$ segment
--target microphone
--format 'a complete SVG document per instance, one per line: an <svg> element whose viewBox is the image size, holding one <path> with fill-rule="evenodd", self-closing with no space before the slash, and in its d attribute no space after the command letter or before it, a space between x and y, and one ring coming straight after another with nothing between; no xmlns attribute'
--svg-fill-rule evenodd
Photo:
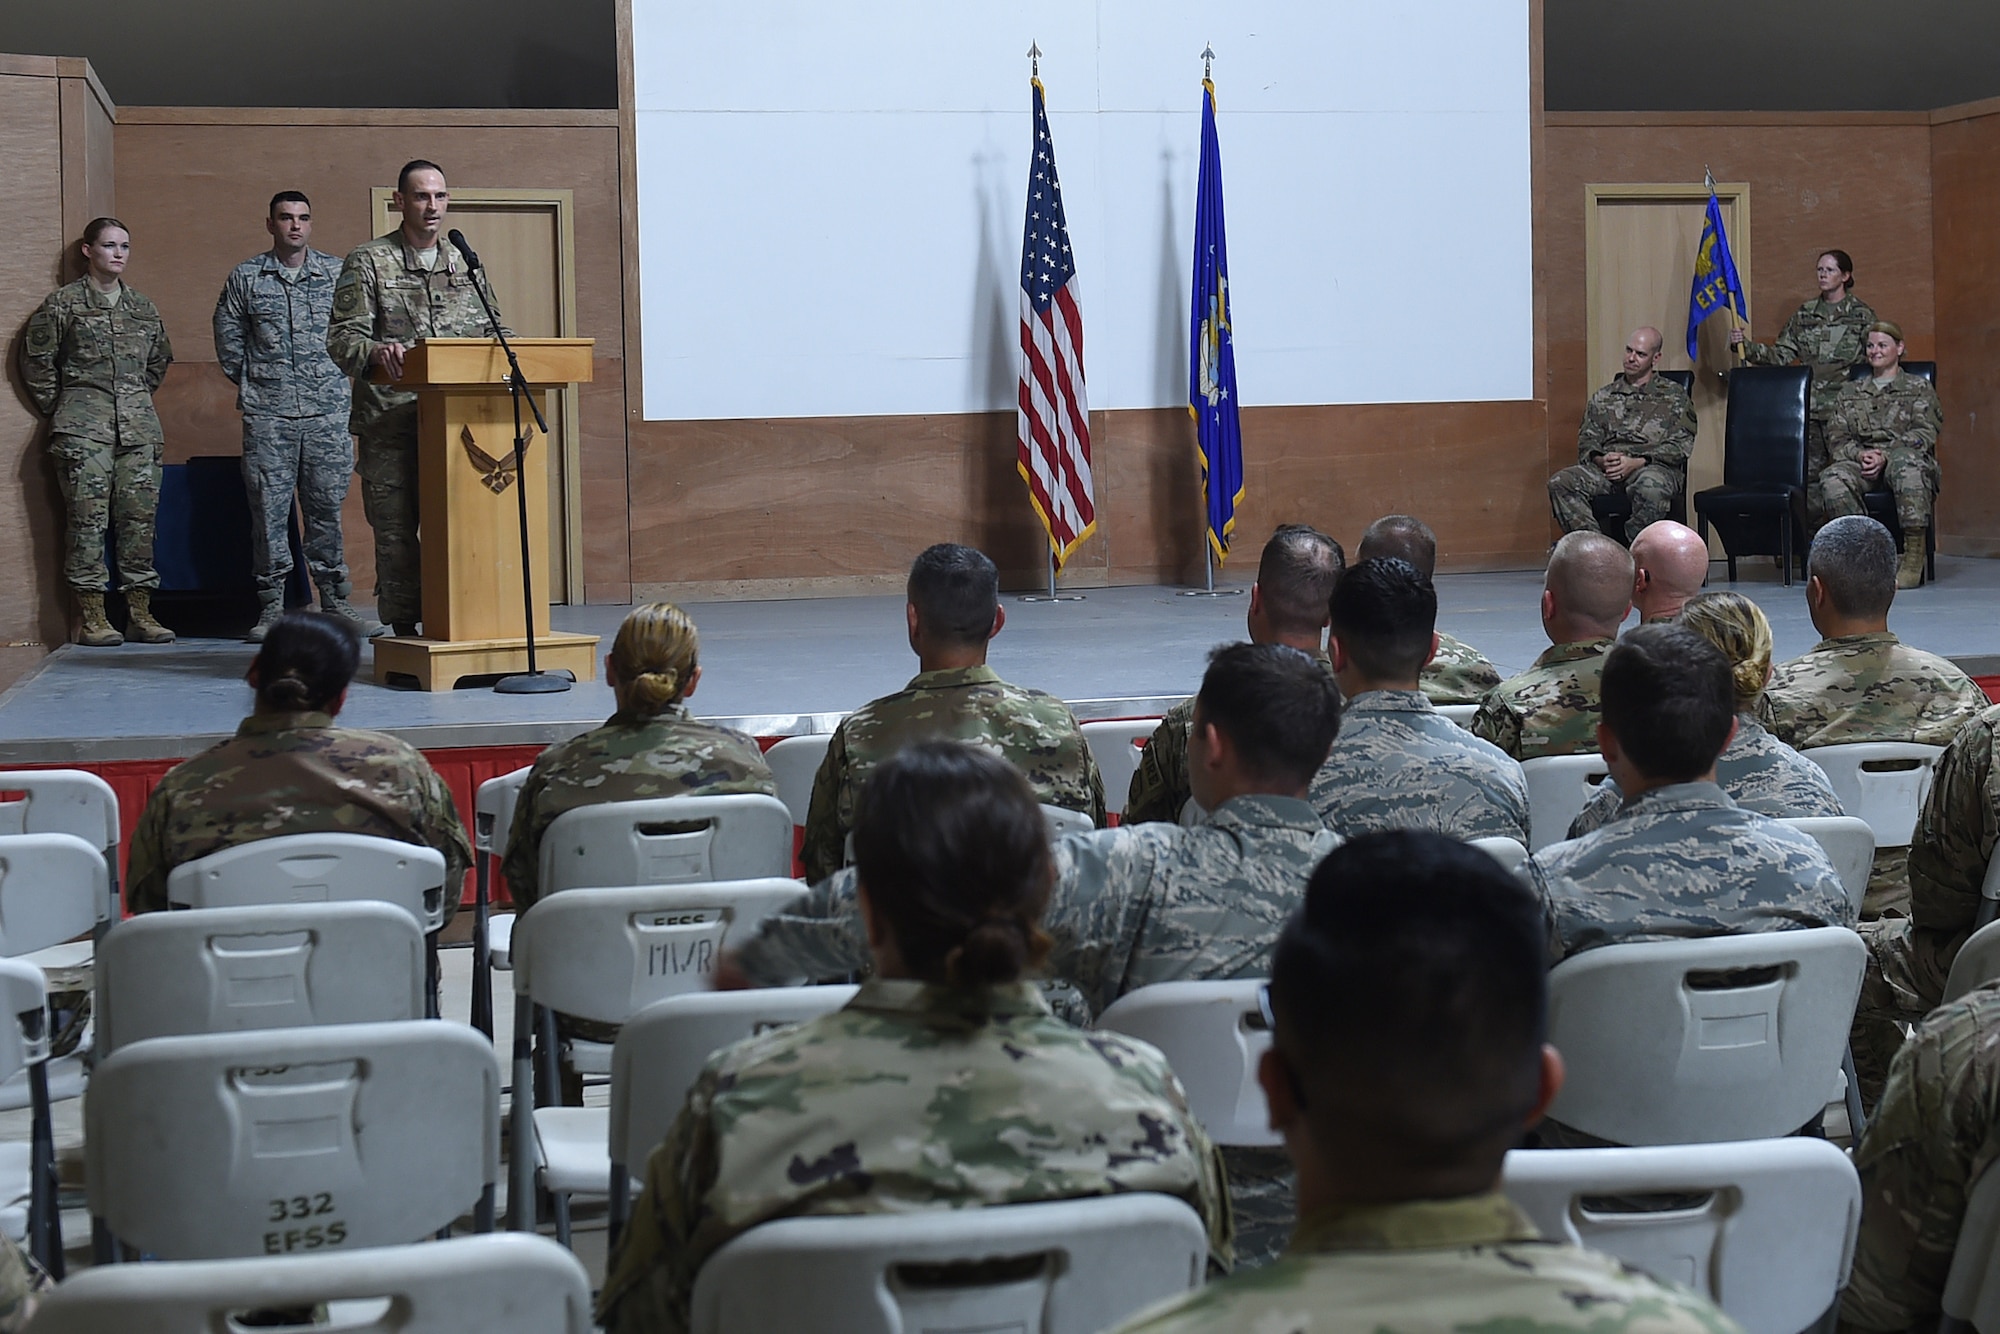
<svg viewBox="0 0 2000 1334"><path fill-rule="evenodd" d="M481 267L480 260L467 241L461 230L451 229L447 235L448 242L462 255L469 270L476 271Z"/></svg>

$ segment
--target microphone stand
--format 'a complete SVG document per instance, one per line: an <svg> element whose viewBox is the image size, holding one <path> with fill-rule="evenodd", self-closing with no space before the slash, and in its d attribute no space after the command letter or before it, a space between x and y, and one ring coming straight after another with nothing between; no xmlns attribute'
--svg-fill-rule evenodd
<svg viewBox="0 0 2000 1334"><path fill-rule="evenodd" d="M476 294L510 366L509 385L515 426L514 453L521 550L524 622L527 664L527 673L504 676L492 686L495 693L518 694L560 693L570 690L572 683L566 676L540 672L537 662L533 613L531 554L528 505L526 495L525 435L522 417L522 402L524 398L545 440L549 436L546 422L527 385L517 357L508 340L479 279L481 265L469 246L461 243L455 235L451 239L466 261Z"/></svg>

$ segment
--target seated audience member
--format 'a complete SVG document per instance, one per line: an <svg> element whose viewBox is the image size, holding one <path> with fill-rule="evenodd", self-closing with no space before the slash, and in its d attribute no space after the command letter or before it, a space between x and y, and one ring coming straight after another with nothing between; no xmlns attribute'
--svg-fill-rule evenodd
<svg viewBox="0 0 2000 1334"><path fill-rule="evenodd" d="M1327 600L1344 567L1344 554L1338 542L1308 525L1281 525L1264 546L1246 614L1248 636L1251 643L1287 645L1326 660L1321 641L1327 618ZM1191 796L1188 775L1188 741L1194 705L1193 696L1170 708L1149 740L1132 778L1121 820L1123 824L1179 820Z"/></svg>
<svg viewBox="0 0 2000 1334"><path fill-rule="evenodd" d="M1694 530L1673 520L1661 520L1644 528L1633 541L1630 548L1635 567L1633 601L1643 624L1671 621L1689 599L1700 593L1708 574L1709 556L1707 542Z"/></svg>
<svg viewBox="0 0 2000 1334"><path fill-rule="evenodd" d="M1889 741L1946 746L1962 725L1988 707L1984 692L1948 659L1904 645L1888 627L1888 614L1896 592L1896 549L1887 529L1871 518L1853 514L1831 520L1814 538L1809 554L1806 599L1813 625L1824 638L1808 653L1779 665L1766 692L1767 723L1774 736L1802 751L1838 744ZM1907 849L1884 848L1877 851L1863 918L1908 914Z"/></svg>
<svg viewBox="0 0 2000 1334"><path fill-rule="evenodd" d="M1971 931L1980 906L1984 876L2000 845L2000 704L1963 726L1938 762L1909 849L1910 915L1862 923L1859 929L1870 952L1853 1033L1853 1048L1863 1099L1872 1105L1904 1036L1898 1023L1914 1023L1940 1005L1951 965Z"/></svg>
<svg viewBox="0 0 2000 1334"><path fill-rule="evenodd" d="M1862 1185L1862 1214L1852 1270L1840 1304L1840 1331L1896 1332L1937 1329L1940 1305L1972 1185L1997 1160L1996 1127L2000 1127L2000 983L1989 983L1939 1008L1919 1023L1890 1066L1886 1092L1853 1154Z"/></svg>
<svg viewBox="0 0 2000 1334"><path fill-rule="evenodd" d="M695 1275L714 1250L762 1221L804 1214L901 1213L1147 1191L1172 1194L1191 1204L1209 1224L1213 1260L1228 1267L1232 1231L1217 1155L1186 1106L1180 1086L1155 1048L1113 1034L1081 1032L1054 1017L1027 975L1049 946L1040 924L1051 880L1048 838L1035 793L1008 763L966 744L929 740L913 744L873 769L855 811L855 871L876 974L842 1010L754 1037L711 1056L662 1145L655 1151L599 1300L598 1321L615 1334L685 1330Z"/></svg>
<svg viewBox="0 0 2000 1334"><path fill-rule="evenodd" d="M996 566L983 552L944 542L927 548L913 563L907 585L908 643L919 659L920 672L900 691L863 705L840 722L813 783L800 858L810 881L828 877L845 863L845 848L860 787L874 767L914 741L943 737L982 745L1013 762L1027 777L1041 802L1088 814L1098 827L1106 822L1101 776L1072 712L1055 696L1005 683L987 664L988 643L1004 626Z"/></svg>
<svg viewBox="0 0 2000 1334"><path fill-rule="evenodd" d="M1332 596L1330 644L1336 680L1346 701L1341 731L1312 785L1309 799L1329 828L1344 837L1390 828L1427 828L1456 838L1507 837L1528 846L1528 794L1519 763L1437 712L1418 686L1419 671L1435 647L1436 594L1430 580L1404 560L1366 559L1347 571Z"/></svg>
<svg viewBox="0 0 2000 1334"><path fill-rule="evenodd" d="M1434 705L1477 704L1501 679L1497 669L1475 649L1443 631L1438 631L1438 651L1423 668L1419 686ZM1365 532L1357 552L1357 561L1388 558L1404 559L1427 579L1435 578L1436 540L1434 532L1421 520L1409 515L1388 515L1375 521Z"/></svg>
<svg viewBox="0 0 2000 1334"><path fill-rule="evenodd" d="M623 620L605 663L605 683L612 689L618 709L603 726L549 747L537 758L519 795L502 866L513 901L524 910L540 896L539 869L541 840L558 817L582 806L680 796L775 793L775 782L755 741L741 732L692 718L686 704L701 679L696 626L679 607L663 602L637 607Z"/></svg>
<svg viewBox="0 0 2000 1334"><path fill-rule="evenodd" d="M1471 731L1518 760L1597 751L1598 681L1606 654L1631 606L1634 569L1631 554L1614 540L1595 533L1569 533L1555 544L1547 568L1541 610L1543 627L1552 644L1528 670L1502 682L1487 694L1471 724Z"/></svg>
<svg viewBox="0 0 2000 1334"><path fill-rule="evenodd" d="M1547 1002L1540 913L1532 895L1480 851L1427 831L1365 834L1331 854L1314 874L1303 905L1276 943L1268 998L1273 1041L1258 1070L1272 1120L1297 1168L1300 1222L1284 1259L1257 1274L1217 1282L1152 1309L1120 1328L1126 1334L1268 1331L1272 1334L1456 1334L1460 1331L1516 1329L1572 1334L1645 1328L1660 1334L1739 1334L1734 1323L1698 1296L1662 1285L1610 1257L1543 1239L1498 1189L1503 1160L1554 1097L1562 1080L1562 1060L1545 1042Z"/></svg>
<svg viewBox="0 0 2000 1334"><path fill-rule="evenodd" d="M1865 514L1865 497L1870 490L1892 492L1903 543L1896 584L1899 589L1917 589L1923 581L1926 539L1941 478L1935 451L1943 419L1937 392L1928 379L1902 371L1900 364L1905 348L1899 326L1885 321L1870 324L1861 351L1871 373L1861 380L1842 383L1825 430L1829 462L1816 482L1819 508L1829 517Z"/></svg>
<svg viewBox="0 0 2000 1334"><path fill-rule="evenodd" d="M1846 890L1817 842L1802 832L1736 805L1716 783L1717 760L1735 729L1735 698L1729 662L1712 643L1678 624L1636 627L1611 650L1604 665L1600 746L1606 763L1626 798L1620 818L1583 838L1547 846L1531 860L1548 909L1550 965L1584 950L1618 943L1854 924Z"/></svg>
<svg viewBox="0 0 2000 1334"><path fill-rule="evenodd" d="M1659 329L1641 326L1627 339L1621 372L1587 399L1578 433L1578 461L1549 478L1548 487L1553 513L1565 532L1599 532L1599 522L1590 501L1597 496L1623 495L1630 506L1624 536L1629 542L1648 525L1666 517L1685 484L1687 462L1695 440L1696 414L1686 390L1657 371L1663 340Z"/></svg>
<svg viewBox="0 0 2000 1334"><path fill-rule="evenodd" d="M359 640L347 622L330 614L298 612L285 615L271 628L244 677L256 695L252 714L241 723L235 736L178 765L156 785L132 834L125 890L130 913L166 910L168 874L177 866L225 849L273 837L310 833L364 834L437 848L446 858L444 907L447 917L455 910L472 856L468 838L446 785L417 749L388 734L333 726L359 661Z"/></svg>
<svg viewBox="0 0 2000 1334"><path fill-rule="evenodd" d="M1717 762L1717 783L1729 798L1748 811L1779 818L1840 816L1845 813L1824 771L1770 734L1753 715L1772 672L1773 637L1768 620L1755 602L1731 590L1696 595L1681 609L1677 621L1718 648L1730 662L1736 706L1736 730ZM1625 804L1617 780L1608 777L1568 830L1568 838L1577 839L1613 821Z"/></svg>

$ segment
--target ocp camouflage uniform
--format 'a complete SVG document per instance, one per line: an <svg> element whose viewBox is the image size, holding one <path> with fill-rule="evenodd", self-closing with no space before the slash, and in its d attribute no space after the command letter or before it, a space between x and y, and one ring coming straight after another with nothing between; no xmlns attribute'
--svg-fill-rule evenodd
<svg viewBox="0 0 2000 1334"><path fill-rule="evenodd" d="M1194 1207L1208 1226L1213 1261L1228 1267L1233 1229L1216 1152L1189 1111L1180 1086L1157 1049L1117 1034L1080 1032L1055 1018L1029 983L966 990L876 979L837 1013L749 1038L710 1057L667 1137L646 1165L645 1186L608 1270L597 1319L612 1334L687 1330L695 1275L717 1248L759 1223L785 1216L904 1213L1151 1191L1174 1195Z"/></svg>
<svg viewBox="0 0 2000 1334"><path fill-rule="evenodd" d="M1370 690L1350 698L1343 713L1339 734L1312 785L1308 798L1328 827L1346 838L1386 829L1425 829L1461 840L1502 836L1530 846L1528 794L1519 763L1437 712L1420 691Z"/></svg>
<svg viewBox="0 0 2000 1334"><path fill-rule="evenodd" d="M539 861L541 841L557 818L571 810L604 803L673 797L736 794L776 795L775 781L755 740L740 732L692 717L683 703L674 703L649 718L620 710L602 726L547 748L535 761L520 791L501 866L513 902L524 910L539 898Z"/></svg>
<svg viewBox="0 0 2000 1334"><path fill-rule="evenodd" d="M432 269L421 267L399 230L362 244L347 255L337 283L326 346L334 365L354 379L349 426L355 436L365 512L374 534L379 617L395 625L422 620L417 458L418 405L416 392L369 380L371 356L378 347L393 341L407 346L432 337L490 337L493 333L473 279L441 236ZM477 280L491 300L483 273Z"/></svg>
<svg viewBox="0 0 2000 1334"><path fill-rule="evenodd" d="M1887 1090L1853 1155L1862 1185L1862 1212L1853 1268L1840 1304L1840 1329L1887 1332L1936 1328L1940 1301L1959 1237L1970 1186L2000 1158L2000 983L1988 983L1937 1009L1919 1024L1890 1067Z"/></svg>
<svg viewBox="0 0 2000 1334"><path fill-rule="evenodd" d="M1864 1098L1872 1102L1904 1037L1895 1021L1915 1022L1940 1004L1950 967L1972 929L1979 908L1984 875L2000 843L2000 706L1994 706L1963 726L1940 757L1908 850L1910 916L1863 923L1860 930L1870 952L1852 1035L1855 1059Z"/></svg>
<svg viewBox="0 0 2000 1334"><path fill-rule="evenodd" d="M1940 477L1936 446L1943 419L1937 392L1926 378L1901 371L1884 385L1870 378L1843 384L1825 431L1829 461L1818 481L1818 505L1826 519L1865 512L1864 498L1869 490L1886 487L1894 494L1898 524L1903 529L1929 529ZM1887 456L1882 472L1873 482L1863 476L1860 456L1865 449L1882 450Z"/></svg>
<svg viewBox="0 0 2000 1334"><path fill-rule="evenodd" d="M1775 818L1837 817L1846 814L1823 769L1771 735L1751 714L1737 714L1737 731L1717 761L1717 782L1727 796L1743 809ZM1607 777L1567 831L1567 839L1580 838L1618 819L1625 801L1615 779Z"/></svg>
<svg viewBox="0 0 2000 1334"><path fill-rule="evenodd" d="M1597 754L1596 726L1599 721L1601 676L1605 658L1615 641L1609 637L1550 646L1528 670L1502 682L1486 695L1470 724L1470 731L1521 762L1546 755Z"/></svg>
<svg viewBox="0 0 2000 1334"><path fill-rule="evenodd" d="M87 276L56 290L42 304L26 325L22 358L22 384L39 410L52 418L48 446L67 508L63 575L72 589L86 593L102 592L110 579L103 556L107 527L114 533L121 590L154 590L160 583L153 564L154 527L160 489L163 431L152 401L173 359L170 341L155 304L121 282L116 300L94 291Z"/></svg>
<svg viewBox="0 0 2000 1334"><path fill-rule="evenodd" d="M1883 631L1823 640L1805 655L1778 665L1764 695L1765 722L1775 736L1802 751L1837 744L1890 741L1947 746L1962 725L1985 709L1989 700L1975 683L1947 659L1902 644L1893 632ZM1907 848L1877 850L1863 918L1909 912Z"/></svg>
<svg viewBox="0 0 2000 1334"><path fill-rule="evenodd" d="M1303 1220L1283 1260L1255 1273L1220 1281L1160 1304L1117 1327L1117 1334L1626 1334L1743 1334L1737 1325L1703 1298L1662 1284L1603 1253L1542 1240L1530 1222L1502 1195L1496 1192L1453 1199L1325 1208Z"/></svg>
<svg viewBox="0 0 2000 1334"><path fill-rule="evenodd" d="M1697 423L1691 399L1678 383L1656 372L1637 386L1621 372L1608 384L1593 393L1586 404L1578 435L1578 463L1556 473L1547 483L1555 516L1565 532L1600 530L1590 499L1623 491L1632 507L1625 531L1628 543L1647 525L1670 516L1674 497L1684 487L1686 464L1692 449ZM1614 482L1598 466L1603 456L1611 451L1644 458L1645 464L1622 481Z"/></svg>
<svg viewBox="0 0 2000 1334"><path fill-rule="evenodd" d="M1877 321L1874 310L1850 292L1841 301L1829 303L1821 297L1811 298L1794 313L1772 345L1746 341L1742 349L1746 363L1754 365L1807 365L1811 371L1808 418L1806 495L1809 505L1817 506L1817 481L1827 462L1826 430L1850 368L1860 361L1868 326ZM1820 516L1813 515L1813 527L1819 526Z"/></svg>
<svg viewBox="0 0 2000 1334"><path fill-rule="evenodd" d="M855 802L863 782L875 767L907 746L920 740L949 739L979 746L1013 763L1026 777L1040 802L1089 814L1096 826L1106 823L1102 778L1072 712L1055 696L1005 683L988 665L974 667L919 673L899 692L875 700L845 717L836 730L813 782L800 857L809 881L823 880L845 864L845 841L853 825Z"/></svg>
<svg viewBox="0 0 2000 1334"><path fill-rule="evenodd" d="M10 1238L0 1235L0 1334L21 1334L27 1327L37 1301L55 1286L48 1274Z"/></svg>
<svg viewBox="0 0 2000 1334"><path fill-rule="evenodd" d="M218 297L212 323L219 367L238 388L237 405L243 416L243 477L252 515L252 554L257 586L268 598L280 598L292 565L289 541L290 518L295 490L304 524L304 554L315 586L343 598L350 590L341 529L341 510L354 468L354 446L348 428L350 389L346 376L326 352L339 259L310 248L296 270L288 269L269 251L234 268Z"/></svg>
<svg viewBox="0 0 2000 1334"><path fill-rule="evenodd" d="M167 909L167 877L175 867L225 849L268 838L305 833L355 833L433 847L446 857L443 905L447 920L457 907L472 852L448 788L417 749L386 733L334 727L330 715L316 712L255 713L242 721L235 736L176 766L155 787L133 832L126 877L126 904L133 914Z"/></svg>
<svg viewBox="0 0 2000 1334"><path fill-rule="evenodd" d="M1445 632L1437 631L1438 649L1431 661L1424 667L1419 680L1420 687L1433 705L1476 704L1502 680L1497 668L1475 649Z"/></svg>

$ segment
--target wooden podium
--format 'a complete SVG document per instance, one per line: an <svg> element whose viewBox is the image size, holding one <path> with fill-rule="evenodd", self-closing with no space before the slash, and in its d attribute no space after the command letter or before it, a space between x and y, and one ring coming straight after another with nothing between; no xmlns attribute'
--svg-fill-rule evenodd
<svg viewBox="0 0 2000 1334"><path fill-rule="evenodd" d="M506 358L496 340L480 338L425 339L407 352L399 385L419 392L419 471L423 637L382 637L373 641L376 681L385 683L391 674L414 677L423 690L451 689L461 676L521 673L528 668L523 620L522 551L517 485L525 487L537 665L545 672L568 670L579 681L593 679L599 637L550 631L547 593L548 439L536 431L524 404L523 419L530 433L523 477L516 473L513 451L514 423ZM549 388L592 380L592 339L516 338L509 340L546 418Z"/></svg>

